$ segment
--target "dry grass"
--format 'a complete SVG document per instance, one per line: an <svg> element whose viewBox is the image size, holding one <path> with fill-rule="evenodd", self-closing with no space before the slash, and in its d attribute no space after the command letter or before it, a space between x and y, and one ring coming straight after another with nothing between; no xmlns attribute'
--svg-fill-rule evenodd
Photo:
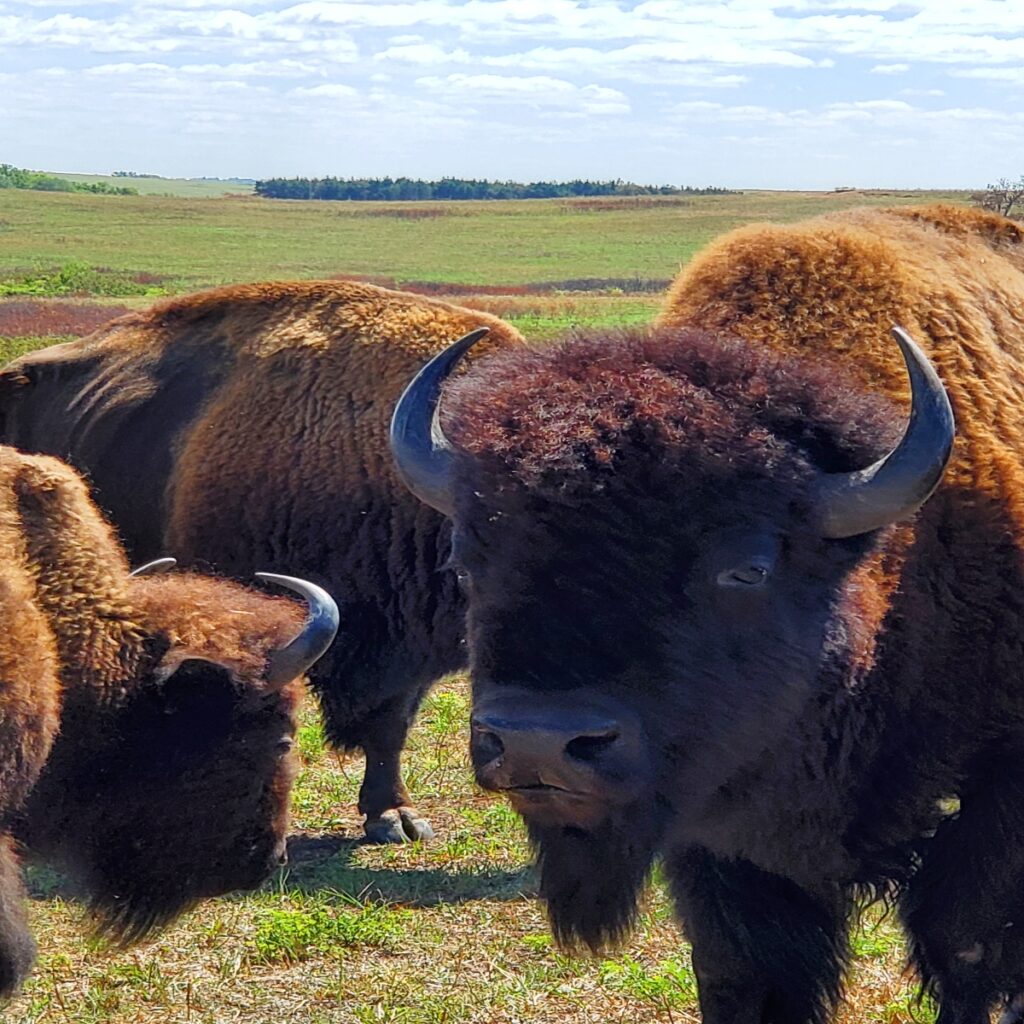
<svg viewBox="0 0 1024 1024"><path fill-rule="evenodd" d="M482 794L473 784L466 754L467 689L464 681L453 678L432 693L414 731L407 758L410 783L439 832L435 842L399 848L373 848L359 844L360 822L353 808L362 767L357 760L343 766L324 746L313 705L305 709L301 743L305 765L297 784L291 867L257 893L207 902L154 942L128 951L107 951L86 939L78 911L49 872L33 871L32 923L42 950L38 967L23 993L7 1009L6 1020L20 1024L73 1021L82 1024L329 1022L427 1024L588 1024L647 1021L662 1024L691 1024L699 1019L689 958L660 883L654 886L638 932L622 950L607 958L570 958L553 949L533 888L521 826L502 801ZM850 1005L841 1018L843 1024L906 1024L931 1017L911 1004L909 984L901 977L901 945L891 923L882 921L857 940L861 951Z"/></svg>

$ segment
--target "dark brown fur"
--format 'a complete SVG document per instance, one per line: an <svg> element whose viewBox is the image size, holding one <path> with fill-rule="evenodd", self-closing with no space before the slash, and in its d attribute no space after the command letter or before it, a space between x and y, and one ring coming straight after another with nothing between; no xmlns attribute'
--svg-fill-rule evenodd
<svg viewBox="0 0 1024 1024"><path fill-rule="evenodd" d="M919 972L941 1002L941 1024L982 1024L994 1004L1024 990L1024 857L1024 675L1024 259L1019 231L996 218L931 207L915 211L862 211L786 228L753 227L731 235L697 258L673 291L659 332L576 338L544 352L507 352L475 368L445 393L446 429L457 448L453 553L467 575L474 704L481 709L510 693L533 709L599 701L641 721L644 741L631 801L610 802L600 826L536 816L518 795L539 853L543 891L558 936L597 947L629 927L644 877L655 857L663 859L693 950L706 1024L789 1024L830 1020L842 987L848 919L861 893L895 891ZM904 427L906 376L887 330L903 324L928 352L949 391L959 426L954 455L941 487L916 516L889 528L842 541L819 536L810 502L821 474L864 467L890 448ZM753 552L773 567L763 589L721 585Z"/></svg>
<svg viewBox="0 0 1024 1024"><path fill-rule="evenodd" d="M189 576L131 578L124 552L92 503L82 480L59 461L0 448L0 551L5 566L0 588L6 626L0 640L0 794L0 992L9 993L31 966L31 944L21 908L21 885L10 837L12 831L33 856L65 868L82 888L101 930L119 940L135 939L172 919L197 900L261 882L283 850L292 767L289 753L301 680L273 688L266 683L267 655L287 643L302 627L302 613L291 601L260 595L225 582Z"/></svg>
<svg viewBox="0 0 1024 1024"><path fill-rule="evenodd" d="M406 381L430 355L480 324L492 328L485 349L519 344L518 332L491 315L354 282L292 282L234 286L163 302L145 312L122 317L90 337L23 357L0 375L0 438L21 448L59 455L87 472L101 505L113 518L136 560L171 554L187 565L207 565L244 580L256 569L300 574L323 584L340 603L342 627L337 642L311 675L323 706L329 738L338 748L363 748L369 766L359 801L371 836L392 840L429 834L400 778L399 756L415 710L431 681L463 665L462 603L452 574L438 571L448 557L448 529L439 515L418 505L398 481L386 443L391 410Z"/></svg>

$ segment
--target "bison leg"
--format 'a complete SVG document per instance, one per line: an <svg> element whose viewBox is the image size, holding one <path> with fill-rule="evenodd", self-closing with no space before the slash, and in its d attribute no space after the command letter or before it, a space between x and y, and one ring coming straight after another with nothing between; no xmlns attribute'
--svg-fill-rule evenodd
<svg viewBox="0 0 1024 1024"><path fill-rule="evenodd" d="M429 821L418 812L402 779L400 759L414 711L392 705L377 713L367 722L362 746L366 757L365 777L360 790L358 808L365 816L364 830L368 842L377 844L400 843L433 838L434 833Z"/></svg>
<svg viewBox="0 0 1024 1024"><path fill-rule="evenodd" d="M29 973L35 958L35 944L28 929L25 911L25 893L19 866L9 837L0 835L0 998L10 996Z"/></svg>
<svg viewBox="0 0 1024 1024"><path fill-rule="evenodd" d="M375 691L372 672L349 672L336 668L311 674L311 681L320 701L328 742L338 750L363 750L366 761L365 774L360 790L358 808L365 817L364 829L367 842L379 844L400 843L433 838L432 826L414 807L401 775L401 753L417 708L429 688L429 681L411 682L403 676L401 690L386 697Z"/></svg>
<svg viewBox="0 0 1024 1024"><path fill-rule="evenodd" d="M994 757L983 773L979 773L962 795L959 812L945 819L922 848L920 865L900 896L900 915L911 938L912 956L923 980L939 1001L941 1024L988 1024L990 1011L1001 995L1024 990L1024 756L1019 749ZM1020 1020L1020 1000L1013 999L1007 1012L1009 1021Z"/></svg>
<svg viewBox="0 0 1024 1024"><path fill-rule="evenodd" d="M765 872L746 861L720 859L701 848L690 848L674 856L666 866L684 929L693 946L693 960L704 1024L826 1024L840 996L847 955L846 935L850 901L838 891L828 900L818 899L786 879Z"/></svg>

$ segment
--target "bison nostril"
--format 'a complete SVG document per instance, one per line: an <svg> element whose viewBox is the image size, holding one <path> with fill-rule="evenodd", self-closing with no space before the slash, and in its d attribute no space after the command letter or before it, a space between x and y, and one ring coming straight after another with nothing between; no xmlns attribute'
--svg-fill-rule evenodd
<svg viewBox="0 0 1024 1024"><path fill-rule="evenodd" d="M569 757L579 761L592 762L600 758L605 751L618 741L619 735L618 730L610 729L600 733L579 736L566 743L565 752Z"/></svg>
<svg viewBox="0 0 1024 1024"><path fill-rule="evenodd" d="M489 730L477 728L474 733L473 740L474 752L480 762L485 764L495 760L503 754L505 749L503 742L497 734Z"/></svg>

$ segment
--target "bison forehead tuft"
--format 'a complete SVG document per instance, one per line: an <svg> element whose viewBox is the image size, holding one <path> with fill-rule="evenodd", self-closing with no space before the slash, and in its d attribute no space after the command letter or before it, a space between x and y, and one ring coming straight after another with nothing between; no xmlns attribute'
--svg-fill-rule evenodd
<svg viewBox="0 0 1024 1024"><path fill-rule="evenodd" d="M880 456L898 439L904 418L892 404L851 385L847 372L824 361L783 355L763 347L694 330L666 328L652 331L636 330L578 337L546 349L516 349L486 359L448 387L443 403L444 429L457 448L479 461L509 472L533 490L554 479L559 490L570 486L574 474L591 480L603 470L646 472L652 464L677 471L696 464L706 471L715 460L730 471L798 480L813 472L842 472L862 467Z"/></svg>

